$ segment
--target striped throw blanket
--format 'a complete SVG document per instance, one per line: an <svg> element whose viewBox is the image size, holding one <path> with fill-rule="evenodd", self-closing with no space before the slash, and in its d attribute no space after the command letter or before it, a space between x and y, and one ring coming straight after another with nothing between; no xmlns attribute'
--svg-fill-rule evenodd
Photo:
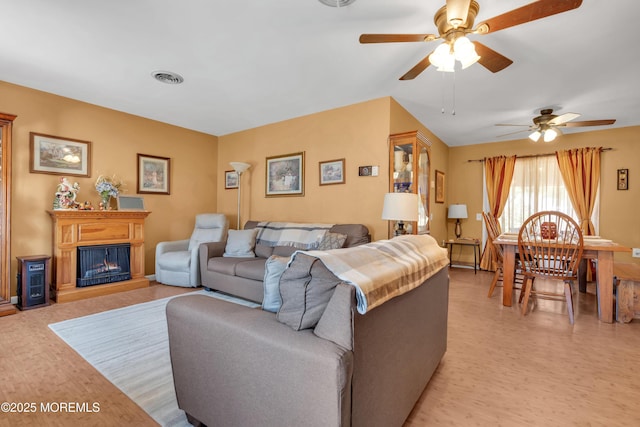
<svg viewBox="0 0 640 427"><path fill-rule="evenodd" d="M301 252L321 260L332 273L345 282L356 287L357 307L359 313L363 314L389 300L405 293L419 286L430 277L449 264L447 250L439 246L433 237L426 235L406 235L354 247L323 251L298 251L291 256Z"/></svg>
<svg viewBox="0 0 640 427"><path fill-rule="evenodd" d="M298 249L309 250L317 248L324 235L334 224L297 223L285 222L259 222L255 228L259 230L256 239L256 244L261 244L272 247L277 246L292 246Z"/></svg>

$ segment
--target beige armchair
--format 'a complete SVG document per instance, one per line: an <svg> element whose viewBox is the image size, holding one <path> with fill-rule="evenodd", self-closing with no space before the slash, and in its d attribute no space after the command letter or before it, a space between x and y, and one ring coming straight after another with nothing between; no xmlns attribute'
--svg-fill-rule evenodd
<svg viewBox="0 0 640 427"><path fill-rule="evenodd" d="M228 229L228 220L224 214L213 214L197 214L195 227L190 239L175 241L159 242L156 247L155 268L156 281L163 284L187 287L197 287L201 285L198 251L200 243L226 241Z"/></svg>

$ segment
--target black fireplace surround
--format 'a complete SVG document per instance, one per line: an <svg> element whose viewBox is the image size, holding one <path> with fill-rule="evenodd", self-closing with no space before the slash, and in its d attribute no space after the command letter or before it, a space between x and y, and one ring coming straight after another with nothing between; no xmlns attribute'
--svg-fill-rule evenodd
<svg viewBox="0 0 640 427"><path fill-rule="evenodd" d="M130 268L130 243L122 244L96 245L91 246L77 247L77 254L78 257L76 287L83 287L123 281L131 279Z"/></svg>

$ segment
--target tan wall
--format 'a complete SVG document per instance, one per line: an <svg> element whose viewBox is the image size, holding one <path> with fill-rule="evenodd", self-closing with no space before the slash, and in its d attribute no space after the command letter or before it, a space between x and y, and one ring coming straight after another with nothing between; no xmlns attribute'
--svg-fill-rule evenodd
<svg viewBox="0 0 640 427"><path fill-rule="evenodd" d="M381 220L382 200L389 187L388 135L392 133L399 133L419 129L433 141L432 160L440 170L446 169L446 158L448 147L422 125L393 99L387 97L268 125L258 128L219 137L218 182L224 182L224 170L231 170L229 161L241 161L249 163L253 166L242 178L242 208L241 219L243 223L248 219L337 223L362 223L369 227L374 240L384 239L388 237L387 221ZM305 197L265 197L265 159L271 156L282 155L305 151ZM319 161L346 158L346 183L342 185L319 186ZM237 190L220 190L218 200L219 209L229 216L233 229L237 221ZM379 175L375 177L358 177L358 166L379 166ZM436 225L431 231L442 235L442 204L436 208Z"/></svg>
<svg viewBox="0 0 640 427"><path fill-rule="evenodd" d="M448 199L453 203L467 203L470 218L463 222L463 235L480 237L482 233L482 222L475 219L475 214L482 212L482 162L468 162L468 160L501 155L519 155L552 153L560 149L596 146L609 147L613 150L604 152L601 157L601 182L600 235L630 247L640 247L640 224L637 213L640 209L640 144L640 127L632 127L567 134L550 143L533 143L527 139L460 147L451 147L449 151L449 162ZM617 190L617 169L629 169L629 190L624 191ZM616 260L640 262L638 258L631 258L629 254L616 254ZM449 224L449 234L453 236L453 224Z"/></svg>
<svg viewBox="0 0 640 427"><path fill-rule="evenodd" d="M257 220L319 222L330 223L362 223L368 226L374 239L386 238L386 224L381 218L383 194L387 191L388 179L387 140L389 133L389 97L318 113L219 137L218 180L223 183L224 170L231 170L230 161L240 161L250 163L252 168L242 176L242 223L249 219ZM266 157L289 154L305 151L305 195L301 197L265 197ZM346 161L346 184L319 186L319 162L342 158ZM218 191L218 204L220 211L228 215L233 229L237 221L237 190L222 190ZM366 165L380 166L380 174L376 177L358 177L358 167Z"/></svg>
<svg viewBox="0 0 640 427"><path fill-rule="evenodd" d="M137 153L171 158L171 195L144 195L146 208L152 212L146 221L145 251L146 255L145 274L154 273L155 244L160 241L187 238L193 229L195 214L201 212L215 212L217 193L217 137L200 133L11 84L0 81L0 111L17 115L13 129L13 153L12 158L13 174L11 234L11 278L16 276L16 256L51 254L51 221L46 211L52 208L52 202L60 176L29 172L29 133L34 132L91 141L92 163L90 178L69 177L80 184L79 201L89 200L97 205L99 198L94 187L95 180L99 174L116 175L126 183L125 194L136 195L136 179ZM12 283L13 295L16 283Z"/></svg>

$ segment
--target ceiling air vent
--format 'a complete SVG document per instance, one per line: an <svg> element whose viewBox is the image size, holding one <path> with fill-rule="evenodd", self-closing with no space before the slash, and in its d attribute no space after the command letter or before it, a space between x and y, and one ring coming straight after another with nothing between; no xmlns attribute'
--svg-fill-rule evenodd
<svg viewBox="0 0 640 427"><path fill-rule="evenodd" d="M349 5L356 1L354 0L319 0L322 4L333 7L344 7Z"/></svg>
<svg viewBox="0 0 640 427"><path fill-rule="evenodd" d="M175 73L167 71L154 71L151 75L157 80L164 83L169 84L179 84L184 81L183 77Z"/></svg>

